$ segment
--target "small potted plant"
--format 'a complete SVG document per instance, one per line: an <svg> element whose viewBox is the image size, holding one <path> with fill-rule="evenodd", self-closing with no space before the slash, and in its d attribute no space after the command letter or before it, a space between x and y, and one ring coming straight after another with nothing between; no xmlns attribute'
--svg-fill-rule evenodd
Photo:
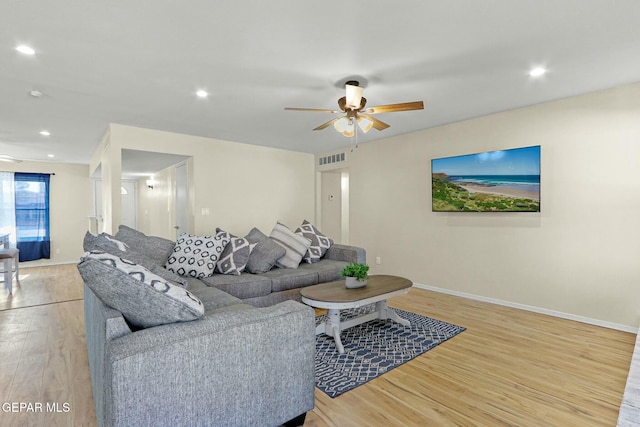
<svg viewBox="0 0 640 427"><path fill-rule="evenodd" d="M345 286L348 288L358 288L366 286L367 282L369 266L365 264L357 263L350 263L340 272L341 276L345 277Z"/></svg>

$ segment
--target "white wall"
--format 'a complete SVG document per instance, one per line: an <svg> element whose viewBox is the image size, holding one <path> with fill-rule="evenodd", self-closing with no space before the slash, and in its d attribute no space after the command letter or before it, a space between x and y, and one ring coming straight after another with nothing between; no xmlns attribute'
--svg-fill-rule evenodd
<svg viewBox="0 0 640 427"><path fill-rule="evenodd" d="M20 263L20 268L34 266L78 262L83 252L82 243L85 232L89 230L90 224L89 218L92 214L92 182L89 176L89 169L87 165L81 165L50 162L30 162L26 161L17 164L3 163L0 167L4 171L39 173L56 173L50 179L50 222L51 258L35 261Z"/></svg>
<svg viewBox="0 0 640 427"><path fill-rule="evenodd" d="M138 229L144 233L150 235L160 236L171 240L175 240L174 219L174 165L154 174L153 179L154 184L152 189L148 188L146 183L147 177L138 180Z"/></svg>
<svg viewBox="0 0 640 427"><path fill-rule="evenodd" d="M93 158L91 167L93 171L102 161L102 171L104 175L105 163L114 171L121 169L114 154L124 149L158 152L190 156L189 179L191 190L190 200L193 230L197 234L213 234L217 226L235 234L244 235L255 225L268 235L276 221L281 220L294 230L305 218L313 221L315 193L314 156L310 154L154 130L111 124L105 138L109 140L100 145ZM114 196L110 225L105 220L105 232L117 232L119 216L118 200Z"/></svg>
<svg viewBox="0 0 640 427"><path fill-rule="evenodd" d="M403 275L418 283L458 292L556 311L616 325L637 327L640 317L640 84L636 84L443 126L362 145L350 157L350 242L366 248L372 272ZM541 213L435 213L431 212L430 163L432 158L527 146L541 145ZM377 267L373 261L378 255L383 263Z"/></svg>

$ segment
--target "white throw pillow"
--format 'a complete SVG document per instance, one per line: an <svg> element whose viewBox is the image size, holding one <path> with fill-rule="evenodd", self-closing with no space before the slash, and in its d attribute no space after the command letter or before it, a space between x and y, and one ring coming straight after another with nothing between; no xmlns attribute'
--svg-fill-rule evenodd
<svg viewBox="0 0 640 427"><path fill-rule="evenodd" d="M175 273L181 276L190 276L198 279L211 276L214 272L216 265L225 247L230 241L229 233L221 232L213 236L198 236L185 233L180 236L177 240L173 251L170 255L165 265L166 269Z"/></svg>
<svg viewBox="0 0 640 427"><path fill-rule="evenodd" d="M274 241L285 249L285 255L277 260L276 265L282 268L297 268L310 246L312 242L301 235L297 235L282 223L278 221L274 227L269 237Z"/></svg>
<svg viewBox="0 0 640 427"><path fill-rule="evenodd" d="M107 305L121 312L126 319L133 325L146 328L174 322L195 320L204 316L204 307L201 301L194 295L182 287L174 285L140 265L126 259L107 253L99 251L92 251L85 253L78 265L78 269L88 287Z"/></svg>

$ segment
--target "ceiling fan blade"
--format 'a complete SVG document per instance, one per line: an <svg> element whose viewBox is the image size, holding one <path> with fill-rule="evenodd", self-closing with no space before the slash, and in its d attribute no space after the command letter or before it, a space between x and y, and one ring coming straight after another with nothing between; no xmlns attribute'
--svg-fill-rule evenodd
<svg viewBox="0 0 640 427"><path fill-rule="evenodd" d="M371 107L366 109L366 114L375 114L391 112L405 111L416 110L420 110L424 109L424 105L423 101L416 101L414 102L401 103L395 104L391 104Z"/></svg>
<svg viewBox="0 0 640 427"><path fill-rule="evenodd" d="M285 106L284 110L295 111L313 112L334 113L339 113L339 111L327 109L322 109L306 108L286 107Z"/></svg>
<svg viewBox="0 0 640 427"><path fill-rule="evenodd" d="M317 130L322 130L328 127L344 116L342 116L333 119L313 129L314 131Z"/></svg>
<svg viewBox="0 0 640 427"><path fill-rule="evenodd" d="M373 127L379 131L383 130L389 127L390 127L390 125L375 118L368 115L362 114L360 114L360 116L372 121L373 123Z"/></svg>

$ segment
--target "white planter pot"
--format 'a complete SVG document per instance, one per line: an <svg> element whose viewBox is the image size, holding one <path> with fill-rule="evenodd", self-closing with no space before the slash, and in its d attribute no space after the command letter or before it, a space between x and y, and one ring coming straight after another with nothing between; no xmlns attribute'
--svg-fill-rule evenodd
<svg viewBox="0 0 640 427"><path fill-rule="evenodd" d="M367 280L359 281L354 277L346 277L345 280L345 286L350 289L363 287L367 285Z"/></svg>

